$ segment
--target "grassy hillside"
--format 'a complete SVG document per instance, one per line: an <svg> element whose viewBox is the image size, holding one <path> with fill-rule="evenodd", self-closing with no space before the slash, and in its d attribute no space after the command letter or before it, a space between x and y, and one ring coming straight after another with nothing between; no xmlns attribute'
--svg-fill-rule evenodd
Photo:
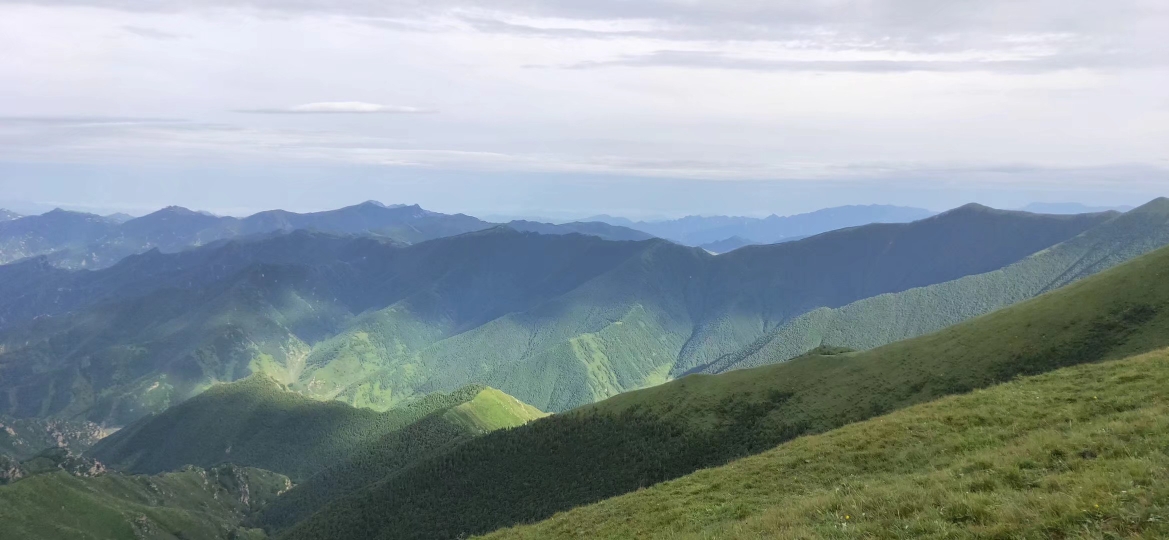
<svg viewBox="0 0 1169 540"><path fill-rule="evenodd" d="M152 477L109 474L93 477L80 477L61 471L35 475L0 488L0 540L56 540L65 538L91 540L227 540L264 538L262 532L239 528L245 516L261 508L290 486L287 478L267 471L225 465L208 470L192 469Z"/></svg>
<svg viewBox="0 0 1169 540"><path fill-rule="evenodd" d="M278 499L254 520L255 524L269 530L284 529L308 517L329 503L383 479L425 458L435 456L473 438L496 430L519 426L547 415L493 388L483 388L469 400L454 406L438 410L400 429L386 434L358 448L341 462L317 473Z"/></svg>
<svg viewBox="0 0 1169 540"><path fill-rule="evenodd" d="M255 375L241 381L214 386L198 396L158 414L141 419L98 443L88 454L113 468L139 474L154 474L177 469L187 464L205 467L227 462L279 472L299 482L347 458L357 450L436 411L446 412L476 401L484 389L471 386L447 395L437 394L404 408L383 412L357 408L333 401L321 402L290 391L280 383L264 375Z"/></svg>
<svg viewBox="0 0 1169 540"><path fill-rule="evenodd" d="M489 534L490 539L628 538L1169 538L1169 454L1169 349L1123 360L1073 367L910 408L819 435L797 439L764 453L556 516L544 522Z"/></svg>
<svg viewBox="0 0 1169 540"><path fill-rule="evenodd" d="M814 310L789 321L747 347L700 368L701 372L714 373L784 361L821 345L840 346L862 350L925 334L1030 298L1073 282L1169 244L1169 199L1161 198L1114 218L1075 237L999 270L925 287L867 298L839 308Z"/></svg>
<svg viewBox="0 0 1169 540"><path fill-rule="evenodd" d="M427 460L329 508L291 530L285 538L452 538L545 518L557 512L635 490L767 449L801 435L819 433L929 400L1067 366L1128 356L1169 346L1169 249L1163 249L1040 297L932 334L865 352L809 357L781 364L711 376L699 374L645 390L623 394L597 404L473 440L436 459Z"/></svg>

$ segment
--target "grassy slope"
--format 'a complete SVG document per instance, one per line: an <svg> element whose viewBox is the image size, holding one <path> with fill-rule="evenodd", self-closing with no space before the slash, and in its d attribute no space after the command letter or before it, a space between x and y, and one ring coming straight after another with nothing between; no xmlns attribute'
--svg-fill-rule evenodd
<svg viewBox="0 0 1169 540"><path fill-rule="evenodd" d="M471 400L482 390L478 387L469 387L448 395L437 394L405 408L382 412L356 408L338 402L322 402L296 394L268 376L258 375L237 382L215 386L198 396L157 415L144 418L99 442L90 452L91 456L112 467L140 474L156 474L189 464L204 467L226 462L284 473L298 482L344 459L363 446L439 410L446 410Z"/></svg>
<svg viewBox="0 0 1169 540"><path fill-rule="evenodd" d="M193 469L151 477L110 474L91 478L71 476L63 471L33 476L0 488L0 540L53 540L65 538L83 540L135 540L174 539L203 540L238 538L262 538L262 533L238 529L244 516L268 503L289 486L287 478L267 471L225 466L206 471Z"/></svg>
<svg viewBox="0 0 1169 540"><path fill-rule="evenodd" d="M281 497L256 519L255 524L269 530L284 529L306 518L330 502L361 489L422 459L434 456L468 440L492 431L519 426L546 415L536 409L492 388L483 388L472 399L451 407L438 410L407 426L363 445L343 461L316 474Z"/></svg>
<svg viewBox="0 0 1169 540"><path fill-rule="evenodd" d="M793 319L745 349L724 357L703 368L701 372L714 373L784 361L820 345L844 346L854 349L866 349L925 334L1035 296L1083 278L1169 244L1169 199L1161 198L1113 219L1080 235L1004 268L926 287L872 297L835 309L818 309Z"/></svg>
<svg viewBox="0 0 1169 540"><path fill-rule="evenodd" d="M1169 536L1169 456L1169 397L1169 349L1121 360L1073 367L918 406L819 435L797 439L762 454L559 515L535 525L506 530L487 536L492 539L623 538L1105 538Z"/></svg>
<svg viewBox="0 0 1169 540"><path fill-rule="evenodd" d="M821 432L929 400L1075 364L1118 358L1169 346L1169 249L1163 249L1046 295L930 335L864 352L813 358L712 376L696 375L653 388L623 394L600 403L468 442L438 459L425 461L378 485L360 497L352 497L292 529L286 538L450 538L549 517L556 512L604 499L765 450L797 436Z"/></svg>

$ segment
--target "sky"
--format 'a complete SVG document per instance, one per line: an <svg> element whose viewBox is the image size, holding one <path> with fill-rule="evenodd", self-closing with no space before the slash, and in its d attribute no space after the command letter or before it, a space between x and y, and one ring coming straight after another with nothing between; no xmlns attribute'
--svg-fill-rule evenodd
<svg viewBox="0 0 1169 540"><path fill-rule="evenodd" d="M787 214L843 204L903 204L939 210L974 201L1006 208L1037 201L1134 205L1169 192L1169 4L1153 0L502 0L0 0L0 207L58 207L142 214L170 203L231 215L267 209L318 210L371 199L474 214L573 217L607 212L636 218L697 214Z"/></svg>

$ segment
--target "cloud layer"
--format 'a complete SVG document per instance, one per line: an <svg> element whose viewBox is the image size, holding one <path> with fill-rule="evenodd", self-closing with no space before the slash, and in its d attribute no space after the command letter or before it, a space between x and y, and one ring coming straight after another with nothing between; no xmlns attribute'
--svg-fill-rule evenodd
<svg viewBox="0 0 1169 540"><path fill-rule="evenodd" d="M434 112L430 110L415 107L401 106L393 106L353 101L345 101L343 102L319 102L302 104L284 108L273 108L241 109L236 112L272 114L414 114Z"/></svg>

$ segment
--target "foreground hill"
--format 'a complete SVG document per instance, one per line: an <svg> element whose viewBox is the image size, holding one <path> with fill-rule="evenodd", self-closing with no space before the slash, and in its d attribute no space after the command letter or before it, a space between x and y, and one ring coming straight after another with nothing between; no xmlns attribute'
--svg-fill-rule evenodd
<svg viewBox="0 0 1169 540"><path fill-rule="evenodd" d="M112 468L139 474L156 474L189 465L207 467L227 462L283 473L298 482L350 458L353 454L432 415L439 415L453 428L433 441L405 441L410 443L438 445L501 428L520 425L543 414L495 390L471 386L450 394L435 394L403 408L383 412L357 408L337 402L320 402L293 392L262 373L237 382L214 386L196 397L156 415L146 417L99 442L88 454Z"/></svg>
<svg viewBox="0 0 1169 540"><path fill-rule="evenodd" d="M819 346L831 346L862 350L929 333L1058 288L1169 244L1169 199L1161 198L1114 218L1075 237L1006 267L988 273L969 276L952 281L864 299L836 309L824 308L812 311L788 321L752 344L697 370L708 374L784 361Z"/></svg>
<svg viewBox="0 0 1169 540"><path fill-rule="evenodd" d="M373 239L303 232L221 242L180 253L148 252L99 271L69 272L37 259L0 267L0 389L0 413L21 417L62 416L118 426L183 400L214 383L263 372L305 394L384 410L436 391L452 391L476 381L494 387L542 410L562 411L623 392L664 382L747 346L778 326L815 308L840 307L863 298L929 285L1000 268L1106 222L1112 215L1050 216L998 211L972 205L914 223L869 225L776 245L746 247L721 256L659 240L609 242L593 236L521 233L502 227L405 246Z"/></svg>
<svg viewBox="0 0 1169 540"><path fill-rule="evenodd" d="M512 220L505 225L510 228L522 232L534 232L542 234L569 234L574 233L592 235L606 240L621 241L639 241L654 238L651 234L621 226L617 226L602 222L572 222L560 224L553 224L522 220Z"/></svg>
<svg viewBox="0 0 1169 540"><path fill-rule="evenodd" d="M188 468L182 471L155 476L126 476L115 473L81 476L60 470L33 475L0 488L0 540L55 540L67 538L83 538L89 540L227 540L260 539L265 536L259 531L243 529L239 526L246 516L262 508L290 486L287 478L267 471L224 465L207 470Z"/></svg>
<svg viewBox="0 0 1169 540"><path fill-rule="evenodd" d="M597 404L473 440L436 459L426 461L331 506L291 530L284 538L452 538L551 517L554 513L632 491L768 449L799 436L823 432L926 401L1072 365L1125 357L1169 346L1169 248L1161 250L1037 298L932 334L864 352L804 357L786 363L714 375L695 375L645 390L626 393Z"/></svg>
<svg viewBox="0 0 1169 540"><path fill-rule="evenodd" d="M1169 538L1169 523L1162 518L1169 508L1169 404L1169 349L1123 360L1073 367L910 408L819 435L800 438L764 453L556 516L544 522L489 534L490 539L627 538L872 538L899 537L960 538Z"/></svg>

